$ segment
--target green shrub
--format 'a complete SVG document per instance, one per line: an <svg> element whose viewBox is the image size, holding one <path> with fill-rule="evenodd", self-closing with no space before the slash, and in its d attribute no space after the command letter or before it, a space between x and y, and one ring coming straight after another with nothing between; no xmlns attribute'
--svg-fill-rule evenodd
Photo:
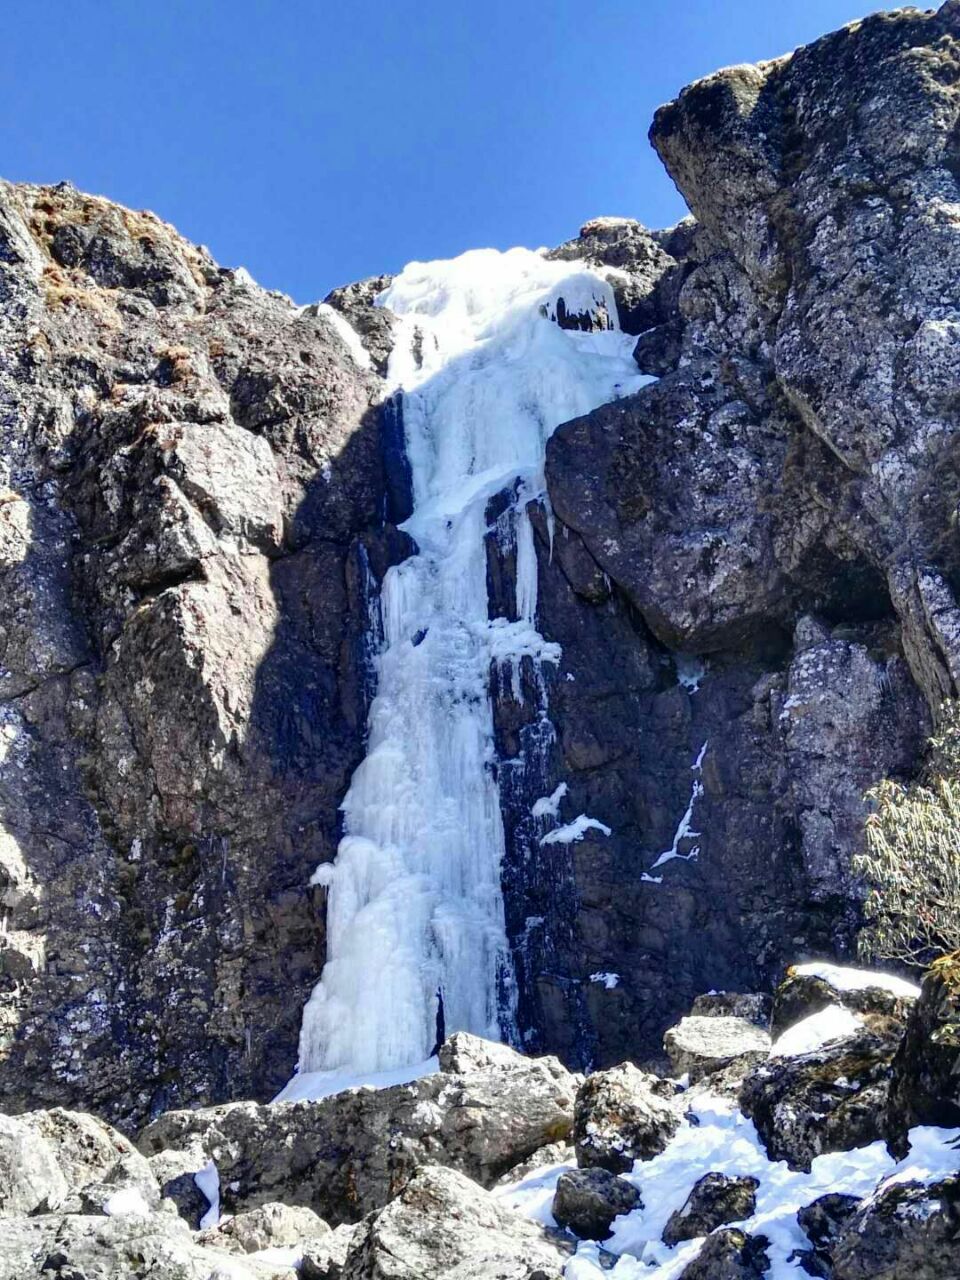
<svg viewBox="0 0 960 1280"><path fill-rule="evenodd" d="M866 923L857 942L863 961L890 960L923 967L943 953L960 949L960 702L944 702L937 734L929 740L927 758L920 778L906 785L885 779L866 794L874 809L866 821L866 850L855 859L855 868L869 886L865 907Z"/></svg>

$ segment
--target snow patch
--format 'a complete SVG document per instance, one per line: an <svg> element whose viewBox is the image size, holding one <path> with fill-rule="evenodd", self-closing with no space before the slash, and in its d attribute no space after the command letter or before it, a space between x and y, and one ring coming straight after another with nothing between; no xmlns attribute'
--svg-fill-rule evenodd
<svg viewBox="0 0 960 1280"><path fill-rule="evenodd" d="M856 1032L864 1026L862 1018L839 1005L831 1005L795 1024L784 1031L771 1047L770 1057L791 1057L813 1052L831 1041L844 1038Z"/></svg>
<svg viewBox="0 0 960 1280"><path fill-rule="evenodd" d="M558 817L561 800L568 794L568 786L566 782L560 782L550 796L539 798L532 807L531 814L534 818L553 817Z"/></svg>
<svg viewBox="0 0 960 1280"><path fill-rule="evenodd" d="M108 1216L136 1215L143 1216L149 1215L151 1211L139 1189L131 1187L121 1189L115 1192L104 1202L103 1211Z"/></svg>
<svg viewBox="0 0 960 1280"><path fill-rule="evenodd" d="M597 972L590 975L590 982L601 984L608 990L614 989L619 986L620 978L620 974L609 972Z"/></svg>
<svg viewBox="0 0 960 1280"><path fill-rule="evenodd" d="M329 322L343 342L357 367L367 370L372 367L370 357L359 336L352 326L343 315L330 305L326 303L319 303L316 307L317 314Z"/></svg>
<svg viewBox="0 0 960 1280"><path fill-rule="evenodd" d="M920 987L894 975L879 972L839 966L826 962L812 962L791 967L791 972L796 975L818 978L826 982L836 990L849 992L872 989L882 989L898 997L915 998L920 997Z"/></svg>
<svg viewBox="0 0 960 1280"><path fill-rule="evenodd" d="M295 1074L271 1102L276 1103L306 1101L316 1101L352 1089L380 1089L408 1083L439 1072L439 1060L435 1055L422 1062L388 1071L371 1073L355 1073L331 1071L320 1071Z"/></svg>
<svg viewBox="0 0 960 1280"><path fill-rule="evenodd" d="M692 829L693 812L696 802L705 792L700 778L702 771L702 764L708 744L706 740L702 745L691 770L695 775L687 808L674 834L673 841L670 849L660 854L650 869L654 870L672 860L697 861L700 851L700 845L695 845L687 853L681 853L678 848L684 839L697 839L701 833ZM643 879L658 883L644 874Z"/></svg>
<svg viewBox="0 0 960 1280"><path fill-rule="evenodd" d="M611 833L611 828L598 820L581 814L570 823L555 829L540 839L540 845L565 844L581 841L588 830L598 830L604 835L609 837Z"/></svg>
<svg viewBox="0 0 960 1280"><path fill-rule="evenodd" d="M215 1228L220 1223L220 1182L218 1169L214 1161L210 1160L203 1167L194 1174L194 1182L206 1199L209 1207L200 1220L200 1229L205 1230Z"/></svg>

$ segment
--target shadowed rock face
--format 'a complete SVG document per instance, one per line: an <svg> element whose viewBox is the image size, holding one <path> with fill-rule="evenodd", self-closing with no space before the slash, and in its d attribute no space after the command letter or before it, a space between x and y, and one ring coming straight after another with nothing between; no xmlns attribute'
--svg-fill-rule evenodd
<svg viewBox="0 0 960 1280"><path fill-rule="evenodd" d="M558 429L546 459L550 505L533 503L541 633L563 647L559 667L525 665L518 685L494 671L499 780L507 842L504 887L524 1043L582 1067L658 1055L664 1030L704 991L769 989L786 961L849 952L859 918L851 859L861 837L864 790L882 776L912 771L937 702L960 687L958 376L960 11L953 5L868 18L772 64L728 69L692 86L657 114L651 139L696 216L663 233L622 218L597 218L552 254L604 270L650 386ZM366 344L375 372L358 367L324 307L300 308L216 263L159 220L72 189L0 186L0 959L0 1109L83 1104L122 1124L195 1103L272 1095L293 1066L302 1005L324 959L323 890L306 888L312 868L336 852L339 804L361 751L372 676L369 602L385 570L411 550L395 526L410 510L397 406L380 404L393 330L372 303L386 276L329 295ZM490 616L515 617L516 553L504 506L490 508ZM571 843L540 841L581 814L596 821ZM564 783L556 821L530 811Z"/></svg>
<svg viewBox="0 0 960 1280"><path fill-rule="evenodd" d="M0 1107L78 1099L121 1120L204 1098L269 1094L290 1075L302 1004L323 958L322 914L306 887L312 868L336 848L337 806L360 753L368 687L365 595L404 542L382 532L383 493L377 378L359 369L328 319L257 287L244 273L224 270L152 215L132 213L72 189L0 186L0 422L3 462L0 661L4 750L0 770L0 883L6 931L0 950Z"/></svg>

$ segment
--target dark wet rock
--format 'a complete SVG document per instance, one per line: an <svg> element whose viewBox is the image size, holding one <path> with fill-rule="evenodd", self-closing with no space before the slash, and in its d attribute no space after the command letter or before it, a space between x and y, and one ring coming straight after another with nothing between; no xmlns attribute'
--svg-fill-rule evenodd
<svg viewBox="0 0 960 1280"><path fill-rule="evenodd" d="M664 1150L679 1126L679 1112L674 1101L675 1091L670 1083L626 1063L620 1066L588 1076L577 1091L573 1135L578 1164L583 1168L599 1167L616 1174L630 1170L635 1160L649 1159Z"/></svg>
<svg viewBox="0 0 960 1280"><path fill-rule="evenodd" d="M903 1033L901 1023L877 1015L866 1015L861 1025L806 1052L778 1056L776 1043L771 1057L745 1077L738 1099L745 1114L753 1120L770 1160L784 1159L792 1168L809 1170L811 1160L822 1153L856 1148L887 1136L886 1106L893 1058Z"/></svg>
<svg viewBox="0 0 960 1280"><path fill-rule="evenodd" d="M744 1073L752 1066L768 1057L771 1040L768 1032L745 1018L726 1015L705 1016L695 1015L686 1018L666 1032L664 1044L674 1075L688 1077L691 1084L706 1075L739 1063Z"/></svg>
<svg viewBox="0 0 960 1280"><path fill-rule="evenodd" d="M960 1179L948 1178L927 1186L914 1182L896 1183L881 1190L865 1201L849 1219L833 1250L833 1280L942 1280L957 1273L960 1245L957 1234L960 1223Z"/></svg>
<svg viewBox="0 0 960 1280"><path fill-rule="evenodd" d="M802 1265L809 1274L832 1280L832 1254L838 1240L853 1215L860 1207L861 1201L854 1196L830 1192L798 1210L797 1220L813 1247L801 1252Z"/></svg>
<svg viewBox="0 0 960 1280"><path fill-rule="evenodd" d="M548 1238L543 1228L514 1212L463 1175L450 1169L429 1166L419 1168L388 1206L366 1218L354 1235L342 1273L344 1280L465 1280L469 1277L496 1276L504 1280L559 1280L565 1256Z"/></svg>
<svg viewBox="0 0 960 1280"><path fill-rule="evenodd" d="M753 1023L764 1030L769 1030L771 1018L772 1000L771 996L765 993L709 992L696 997L691 1008L691 1015L699 1017L736 1017Z"/></svg>
<svg viewBox="0 0 960 1280"><path fill-rule="evenodd" d="M756 1192L759 1184L756 1178L731 1176L711 1171L697 1181L682 1208L673 1213L665 1226L662 1238L666 1244L672 1245L701 1236L705 1236L724 1224L745 1220L754 1214L756 1203Z"/></svg>
<svg viewBox="0 0 960 1280"><path fill-rule="evenodd" d="M905 1023L918 996L907 989L910 984L903 982L904 991L892 991L881 982L885 975L877 975L877 981L871 984L869 971L845 971L837 977L831 976L831 966L811 966L822 969L819 973L804 972L805 966L791 966L774 994L772 1021L772 1032L775 1037L795 1023L832 1005L837 1005L859 1013L876 1013ZM841 980L844 974L849 981Z"/></svg>
<svg viewBox="0 0 960 1280"><path fill-rule="evenodd" d="M468 1054L472 1062L493 1059L497 1064L471 1068L465 1075L445 1070L410 1083L379 1090L355 1089L319 1101L266 1105L239 1103L214 1108L166 1113L146 1128L139 1140L140 1149L158 1164L181 1156L194 1170L213 1159L219 1172L223 1212L246 1210L271 1201L308 1206L331 1224L354 1221L387 1203L420 1164L437 1163L456 1169L490 1187L502 1174L549 1143L569 1136L573 1125L575 1079L554 1059L526 1059L505 1047L474 1045ZM464 1057L468 1038L460 1036L458 1053L444 1055Z"/></svg>
<svg viewBox="0 0 960 1280"><path fill-rule="evenodd" d="M960 1126L960 956L952 954L935 963L923 981L920 998L910 1011L904 1036L893 1061L889 1097L888 1120L892 1147L902 1156L908 1151L908 1130L915 1125Z"/></svg>
<svg viewBox="0 0 960 1280"><path fill-rule="evenodd" d="M768 1266L767 1241L763 1236L753 1236L734 1228L726 1228L709 1235L696 1259L680 1273L679 1280L762 1280Z"/></svg>
<svg viewBox="0 0 960 1280"><path fill-rule="evenodd" d="M576 1169L562 1174L558 1180L552 1208L554 1218L561 1227L567 1228L582 1239L603 1240L609 1235L614 1218L642 1206L641 1194L632 1184L603 1168Z"/></svg>

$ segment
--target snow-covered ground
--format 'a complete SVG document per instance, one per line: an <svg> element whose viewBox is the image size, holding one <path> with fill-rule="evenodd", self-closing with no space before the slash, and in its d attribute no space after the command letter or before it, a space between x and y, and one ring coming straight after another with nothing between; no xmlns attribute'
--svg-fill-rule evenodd
<svg viewBox="0 0 960 1280"><path fill-rule="evenodd" d="M520 655L558 663L559 646L545 643L536 631L537 563L526 503L542 491L545 444L555 427L645 383L631 357L634 339L617 331L613 292L600 275L577 264L547 261L541 252L477 250L450 261L410 264L378 300L400 320L388 378L401 392L406 445L412 472L414 511L406 526L420 552L387 573L382 592L384 646L378 658L378 690L370 710L367 756L356 771L343 804L345 834L334 865L319 868L313 882L328 886L328 958L303 1016L299 1072L280 1097L290 1098L344 1079L356 1083L425 1062L441 1027L498 1039L512 1019L512 981L500 884L504 839L496 780L489 674L491 660L512 667L516 689ZM517 548L517 621L488 620L484 540L488 499L510 485L517 494L513 517ZM591 333L561 330L554 321L561 296L569 313L592 312L614 327ZM552 842L580 838L586 828L607 829L585 816L554 834Z"/></svg>
<svg viewBox="0 0 960 1280"><path fill-rule="evenodd" d="M881 1141L850 1152L827 1154L814 1159L810 1173L791 1171L783 1161L769 1162L753 1125L732 1102L715 1099L698 1101L665 1151L649 1161L636 1161L632 1172L623 1176L641 1191L644 1207L615 1219L612 1235L601 1247L620 1256L612 1271L601 1270L598 1245L583 1241L566 1267L566 1280L599 1280L602 1275L621 1280L675 1280L701 1249L703 1238L668 1247L659 1238L671 1214L682 1207L694 1184L708 1172L754 1176L759 1182L755 1215L735 1225L748 1233L767 1237L770 1242L768 1280L800 1280L808 1274L788 1258L795 1251L811 1247L797 1221L797 1210L831 1191L864 1198L889 1180L931 1182L957 1170L957 1150L948 1145L960 1131L918 1127L910 1132L911 1151L903 1161L894 1161ZM556 1183L563 1172L576 1166L561 1164L538 1170L496 1194L528 1217L555 1227L551 1209Z"/></svg>

